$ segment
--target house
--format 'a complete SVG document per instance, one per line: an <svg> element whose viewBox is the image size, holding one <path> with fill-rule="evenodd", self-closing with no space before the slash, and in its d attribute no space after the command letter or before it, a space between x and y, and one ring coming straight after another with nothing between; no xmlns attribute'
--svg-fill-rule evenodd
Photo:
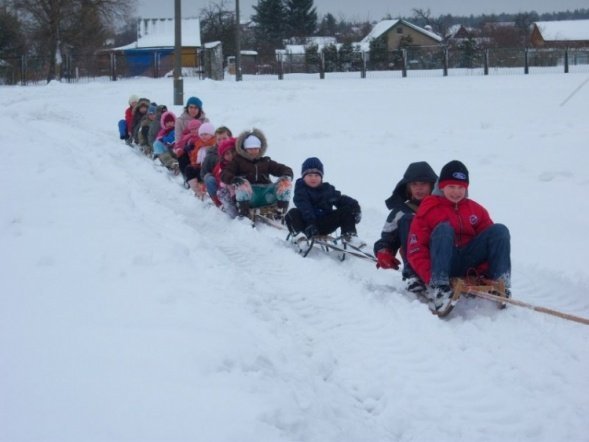
<svg viewBox="0 0 589 442"><path fill-rule="evenodd" d="M371 41L377 39L384 39L388 52L398 50L403 44L409 46L427 46L438 45L442 42L443 38L430 30L419 27L403 19L398 19L394 20L384 20L376 24L370 32L359 44L362 51L367 52L369 51Z"/></svg>
<svg viewBox="0 0 589 442"><path fill-rule="evenodd" d="M558 48L571 47L569 48L589 47L589 20L564 20L562 21L541 21L533 23L530 39L532 46L536 48Z"/></svg>
<svg viewBox="0 0 589 442"><path fill-rule="evenodd" d="M173 69L174 63L175 31L175 20L171 18L138 18L137 23L137 40L131 44L112 49L115 53L124 55L126 66L130 75L143 75L158 66L161 75ZM197 68L199 64L198 54L201 47L200 23L198 18L183 18L181 29L182 59L181 64L183 68Z"/></svg>

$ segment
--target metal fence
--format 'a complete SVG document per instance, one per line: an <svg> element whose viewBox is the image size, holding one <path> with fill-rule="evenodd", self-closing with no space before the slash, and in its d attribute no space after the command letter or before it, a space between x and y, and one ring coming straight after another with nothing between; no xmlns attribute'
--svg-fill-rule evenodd
<svg viewBox="0 0 589 442"><path fill-rule="evenodd" d="M572 72L589 72L589 48L530 49L510 48L463 50L441 46L410 48L389 52L371 61L366 53L329 51L282 55L279 59L260 57L241 66L244 80L267 79L273 77L277 79L299 78L301 74L313 78L349 78L354 75L359 78L384 77L390 78L439 76L531 74L541 72L567 73ZM106 51L83 57L66 56L58 74L62 81L115 81L122 78L143 77L157 78L172 75L174 63L174 52L170 49L139 54L125 54ZM23 56L0 59L0 84L22 85L46 82L48 78L49 63L45 58ZM204 76L200 66L183 67L183 76Z"/></svg>

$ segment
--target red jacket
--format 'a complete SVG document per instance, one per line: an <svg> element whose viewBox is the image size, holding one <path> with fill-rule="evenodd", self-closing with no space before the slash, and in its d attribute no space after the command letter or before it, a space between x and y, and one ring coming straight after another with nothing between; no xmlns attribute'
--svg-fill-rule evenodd
<svg viewBox="0 0 589 442"><path fill-rule="evenodd" d="M469 243L472 239L494 223L491 219L486 209L474 201L466 198L456 204L442 196L433 195L425 198L420 205L415 217L411 224L407 247L407 257L411 266L422 280L428 285L431 278L431 263L429 245L432 232L437 225L443 222L449 222L455 232L455 247L462 247Z"/></svg>
<svg viewBox="0 0 589 442"><path fill-rule="evenodd" d="M127 129L128 134L132 136L133 124L133 108L134 107L130 106L125 110L125 118Z"/></svg>

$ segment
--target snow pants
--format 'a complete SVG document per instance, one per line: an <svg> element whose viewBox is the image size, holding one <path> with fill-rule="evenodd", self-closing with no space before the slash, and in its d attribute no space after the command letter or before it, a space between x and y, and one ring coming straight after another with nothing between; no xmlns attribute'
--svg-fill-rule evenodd
<svg viewBox="0 0 589 442"><path fill-rule="evenodd" d="M342 235L352 233L356 233L355 218L351 208L345 207L333 211L320 218L316 219L315 225L321 235L326 235L331 233L340 228ZM309 225L303 220L301 211L297 208L293 208L285 215L285 221L290 232L296 234L303 231Z"/></svg>

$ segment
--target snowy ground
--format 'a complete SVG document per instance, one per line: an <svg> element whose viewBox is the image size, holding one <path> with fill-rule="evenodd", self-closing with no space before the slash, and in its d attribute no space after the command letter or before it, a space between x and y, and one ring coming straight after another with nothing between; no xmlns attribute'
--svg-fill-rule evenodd
<svg viewBox="0 0 589 442"><path fill-rule="evenodd" d="M0 245L0 441L8 441L426 441L589 441L589 327L513 306L502 311L483 300L462 301L446 321L432 316L425 305L403 293L399 272L378 270L360 259L342 262L320 254L304 259L285 246L282 234L267 227L254 230L198 202L162 169L117 140L116 125L132 92L172 107L172 80L139 79L119 82L0 88L5 114L0 123ZM359 234L372 244L388 215L384 203L410 161L428 160L437 172L448 160L461 159L471 171L470 196L488 208L494 220L511 228L514 298L589 318L589 286L587 220L589 213L589 127L587 123L588 84L561 105L586 78L586 74L524 76L220 82L185 79L185 96L199 95L212 122L238 132L256 125L267 133L270 156L293 167L297 176L304 158L317 155L325 162L326 179L361 202L364 215Z"/></svg>

